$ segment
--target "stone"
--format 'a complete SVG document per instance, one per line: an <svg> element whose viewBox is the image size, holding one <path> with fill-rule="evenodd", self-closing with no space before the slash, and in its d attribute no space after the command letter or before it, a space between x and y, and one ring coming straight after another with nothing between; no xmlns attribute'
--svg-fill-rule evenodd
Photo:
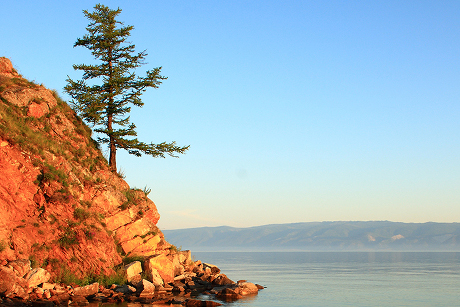
<svg viewBox="0 0 460 307"><path fill-rule="evenodd" d="M140 290L140 292L139 296L141 297L150 296L154 294L155 290L155 285L152 283L144 279L143 279L139 285L138 286L138 290Z"/></svg>
<svg viewBox="0 0 460 307"><path fill-rule="evenodd" d="M100 285L99 292L107 296L109 296L113 294L114 292L114 291L110 289L106 289L104 286ZM135 289L134 290L135 292Z"/></svg>
<svg viewBox="0 0 460 307"><path fill-rule="evenodd" d="M45 196L41 190L40 190L34 195L33 200L39 207L43 206L46 202Z"/></svg>
<svg viewBox="0 0 460 307"><path fill-rule="evenodd" d="M121 243L130 240L137 236L147 235L146 234L151 231L151 228L148 222L143 218L140 219L134 222L121 227L116 230L116 233L115 238Z"/></svg>
<svg viewBox="0 0 460 307"><path fill-rule="evenodd" d="M187 276L183 274L179 275L177 275L174 277L174 281L178 281L185 280Z"/></svg>
<svg viewBox="0 0 460 307"><path fill-rule="evenodd" d="M43 289L39 287L38 287L34 289L34 293L41 295L45 294L44 293L44 289Z"/></svg>
<svg viewBox="0 0 460 307"><path fill-rule="evenodd" d="M134 275L131 279L129 283L134 286L136 286L141 282L143 278L142 278L141 274L136 274L138 275Z"/></svg>
<svg viewBox="0 0 460 307"><path fill-rule="evenodd" d="M173 265L174 269L174 276L182 275L185 271L183 264L180 261L180 255L177 253L174 254L169 256L169 258L171 261Z"/></svg>
<svg viewBox="0 0 460 307"><path fill-rule="evenodd" d="M229 285L236 284L231 280L224 274L220 274L212 281L214 284L221 285Z"/></svg>
<svg viewBox="0 0 460 307"><path fill-rule="evenodd" d="M70 298L70 295L67 293L60 293L62 294L53 295L50 300L51 301L55 302L57 306L64 305L68 305L65 303L69 302Z"/></svg>
<svg viewBox="0 0 460 307"><path fill-rule="evenodd" d="M37 86L34 88L23 88L15 91L7 90L2 93L2 97L11 103L20 107L27 107L31 104L38 104L39 108L43 110L43 112L48 113L50 109L57 105L57 102L52 92L49 90L41 86Z"/></svg>
<svg viewBox="0 0 460 307"><path fill-rule="evenodd" d="M0 57L0 74L13 74L14 72L13 66L11 62L8 58L2 57Z"/></svg>
<svg viewBox="0 0 460 307"><path fill-rule="evenodd" d="M51 294L49 289L45 289L44 292L43 296L47 299L50 299L51 298Z"/></svg>
<svg viewBox="0 0 460 307"><path fill-rule="evenodd" d="M86 305L90 304L89 303L85 296L75 295L71 298L72 303L70 304L74 305L74 304L78 306Z"/></svg>
<svg viewBox="0 0 460 307"><path fill-rule="evenodd" d="M203 272L202 266L201 264L199 265L195 265L192 270L192 272L198 274L202 274Z"/></svg>
<svg viewBox="0 0 460 307"><path fill-rule="evenodd" d="M142 265L140 261L135 261L129 264L124 267L125 272L128 282L131 282L134 278L142 273Z"/></svg>
<svg viewBox="0 0 460 307"><path fill-rule="evenodd" d="M243 296L251 294L255 294L258 293L259 290L257 286L253 283L248 282L238 283L238 287L237 289L239 294Z"/></svg>
<svg viewBox="0 0 460 307"><path fill-rule="evenodd" d="M129 285L124 285L122 286L118 286L113 290L116 292L125 294L129 294L134 293L136 292L136 288L133 287Z"/></svg>
<svg viewBox="0 0 460 307"><path fill-rule="evenodd" d="M31 102L28 107L28 111L27 116L32 117L39 118L49 112L49 108L47 104L45 103L41 103Z"/></svg>
<svg viewBox="0 0 460 307"><path fill-rule="evenodd" d="M52 283L49 283L45 282L42 284L42 288L45 290L48 290L46 289L50 290L55 288L56 284Z"/></svg>
<svg viewBox="0 0 460 307"><path fill-rule="evenodd" d="M200 277L201 280L207 282L211 282L211 275L209 274L204 273L206 274L202 274Z"/></svg>
<svg viewBox="0 0 460 307"><path fill-rule="evenodd" d="M129 213L125 211L121 211L116 214L112 216L110 216L105 219L106 227L108 230L113 231L123 226L132 222L132 218Z"/></svg>
<svg viewBox="0 0 460 307"><path fill-rule="evenodd" d="M111 212L116 209L122 204L119 200L117 196L109 191L101 191L95 195L92 199L93 203L97 203L100 208L105 211ZM102 172L97 172L100 173Z"/></svg>
<svg viewBox="0 0 460 307"><path fill-rule="evenodd" d="M22 259L18 260L12 261L8 263L7 267L12 268L15 273L18 277L23 277L31 271L31 264L30 260L26 259Z"/></svg>
<svg viewBox="0 0 460 307"><path fill-rule="evenodd" d="M146 260L146 266L147 270L156 269L165 283L169 283L174 281L174 267L172 262L166 256L162 254L163 255L157 255L150 258Z"/></svg>
<svg viewBox="0 0 460 307"><path fill-rule="evenodd" d="M171 291L175 292L179 292L180 293L185 292L185 287L183 286L173 286L173 290Z"/></svg>
<svg viewBox="0 0 460 307"><path fill-rule="evenodd" d="M54 289L51 289L51 293L54 295L58 295L60 294L67 293L67 291L64 287L57 285L56 285Z"/></svg>
<svg viewBox="0 0 460 307"><path fill-rule="evenodd" d="M157 224L160 217L160 215L158 211L154 202L147 198L146 199L146 205L148 206L149 210L145 212L144 217L147 220L151 223L155 225Z"/></svg>
<svg viewBox="0 0 460 307"><path fill-rule="evenodd" d="M33 301L31 304L32 307L54 307L54 303L52 301L36 300L38 301Z"/></svg>
<svg viewBox="0 0 460 307"><path fill-rule="evenodd" d="M193 299L187 299L184 306L189 307L210 307L221 306L222 304L212 301L204 301Z"/></svg>
<svg viewBox="0 0 460 307"><path fill-rule="evenodd" d="M157 269L153 268L149 268L146 272L149 279L155 286L163 286L164 284L164 282L162 278Z"/></svg>
<svg viewBox="0 0 460 307"><path fill-rule="evenodd" d="M143 244L143 239L140 237L136 237L132 239L121 243L120 244L124 252L127 254L134 250L138 247Z"/></svg>
<svg viewBox="0 0 460 307"><path fill-rule="evenodd" d="M222 289L224 290L219 291L216 295L216 297L225 301L229 301L239 299L243 298L242 297L242 295L238 293L238 291L233 290L235 289L226 288Z"/></svg>
<svg viewBox="0 0 460 307"><path fill-rule="evenodd" d="M91 301L96 301L103 302L101 301L107 300L108 296L105 295L101 293L98 293L92 296L91 297Z"/></svg>
<svg viewBox="0 0 460 307"><path fill-rule="evenodd" d="M161 240L161 237L158 235L152 236L154 235L147 235L138 246L137 246L131 251L133 254L145 256L151 256L156 254L156 250L158 246L158 244Z"/></svg>
<svg viewBox="0 0 460 307"><path fill-rule="evenodd" d="M171 285L173 286L173 290L171 291L176 292L185 292L185 287L187 286L183 283L179 281L174 281Z"/></svg>
<svg viewBox="0 0 460 307"><path fill-rule="evenodd" d="M14 296L15 294L22 297L28 292L23 289L26 287L26 281L22 278L18 277L12 268L3 266L0 266L0 292L6 297Z"/></svg>
<svg viewBox="0 0 460 307"><path fill-rule="evenodd" d="M95 283L82 287L78 287L73 289L73 292L75 296L81 296L85 297L91 295L93 295L99 292L99 283Z"/></svg>
<svg viewBox="0 0 460 307"><path fill-rule="evenodd" d="M167 304L171 306L172 305L180 305L184 304L184 301L180 300L176 298L173 298L169 300L164 303Z"/></svg>
<svg viewBox="0 0 460 307"><path fill-rule="evenodd" d="M210 271L211 274L215 275L220 273L220 269L216 266L211 264L205 263L203 263L203 267L205 271Z"/></svg>
<svg viewBox="0 0 460 307"><path fill-rule="evenodd" d="M51 276L49 272L42 268L36 268L32 270L25 276L25 278L28 287L32 287L33 288L45 282L48 282Z"/></svg>
<svg viewBox="0 0 460 307"><path fill-rule="evenodd" d="M179 260L182 264L187 265L188 265L194 262L192 260L191 251L189 250L185 250L184 251L180 251L178 252L179 258Z"/></svg>

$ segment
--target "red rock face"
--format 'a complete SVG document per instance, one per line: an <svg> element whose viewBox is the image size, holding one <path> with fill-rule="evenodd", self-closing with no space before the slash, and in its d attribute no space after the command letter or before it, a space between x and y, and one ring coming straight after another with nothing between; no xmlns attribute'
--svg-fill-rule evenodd
<svg viewBox="0 0 460 307"><path fill-rule="evenodd" d="M10 60L4 57L0 57L0 74L6 75L12 77L12 76L16 76L18 75L13 68L13 66Z"/></svg>
<svg viewBox="0 0 460 307"><path fill-rule="evenodd" d="M168 254L170 246L156 226L160 216L155 205L142 191L130 189L127 183L110 171L106 161L90 137L90 131L78 118L68 105L60 100L52 91L23 79L16 73L8 59L0 57L0 263L20 259L30 259L34 265L43 267L52 273L52 278L63 270L69 270L80 276L90 273L111 273L114 266L121 263L121 256Z"/></svg>

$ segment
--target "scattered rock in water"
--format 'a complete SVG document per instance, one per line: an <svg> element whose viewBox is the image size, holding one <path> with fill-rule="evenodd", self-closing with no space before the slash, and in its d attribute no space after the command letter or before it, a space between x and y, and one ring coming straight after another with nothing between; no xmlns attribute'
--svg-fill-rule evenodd
<svg viewBox="0 0 460 307"><path fill-rule="evenodd" d="M189 307L210 307L221 306L222 304L212 301L204 301L193 299L188 299L184 302L184 306Z"/></svg>
<svg viewBox="0 0 460 307"><path fill-rule="evenodd" d="M216 294L216 297L224 301L232 301L243 298L242 297L242 296L233 289L227 288L225 288Z"/></svg>
<svg viewBox="0 0 460 307"><path fill-rule="evenodd" d="M82 287L78 287L73 289L73 294L76 296L81 296L86 297L88 296L97 294L99 291L99 283L96 282L96 283Z"/></svg>
<svg viewBox="0 0 460 307"><path fill-rule="evenodd" d="M89 303L85 296L81 296L77 295L75 296L73 296L70 301L69 306L75 306L88 305Z"/></svg>

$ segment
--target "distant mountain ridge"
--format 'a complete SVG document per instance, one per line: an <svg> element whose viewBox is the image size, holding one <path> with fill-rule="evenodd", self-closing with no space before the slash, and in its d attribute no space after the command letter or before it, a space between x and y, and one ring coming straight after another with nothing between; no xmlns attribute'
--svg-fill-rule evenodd
<svg viewBox="0 0 460 307"><path fill-rule="evenodd" d="M341 222L314 222L283 224L275 224L244 228L236 228L227 226L194 228L171 230L164 230L163 232L168 241L177 246L181 246L185 249L202 250L338 250L433 250L460 251L460 223L407 223L384 221L345 221Z"/></svg>

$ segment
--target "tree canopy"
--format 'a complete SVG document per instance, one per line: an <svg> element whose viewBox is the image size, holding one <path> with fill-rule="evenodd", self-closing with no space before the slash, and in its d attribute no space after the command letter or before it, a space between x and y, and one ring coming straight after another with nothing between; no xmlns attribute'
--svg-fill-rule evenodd
<svg viewBox="0 0 460 307"><path fill-rule="evenodd" d="M136 137L135 124L130 122L130 113L132 105L139 107L144 105L140 96L149 88L156 88L167 78L161 75L161 66L147 71L144 77L136 76L135 69L145 64L144 60L147 55L146 50L136 54L134 44L125 42L134 26L125 26L115 18L122 12L120 8L113 10L101 4L96 4L93 12L83 11L85 17L91 21L86 28L87 32L82 38L78 38L73 47L80 46L89 49L99 64L95 65L84 64L73 65L73 69L83 71L82 79L75 81L68 77L67 84L64 89L72 98L71 104L77 113L88 123L95 127L94 131L104 136L97 138L98 143L108 144L109 150L109 165L112 171L117 171L116 160L116 152L118 148L126 149L130 154L138 156L145 154L155 157L163 157L167 155L175 157L179 154L184 154L190 146L177 146L175 142L155 144L149 144L139 141Z"/></svg>

